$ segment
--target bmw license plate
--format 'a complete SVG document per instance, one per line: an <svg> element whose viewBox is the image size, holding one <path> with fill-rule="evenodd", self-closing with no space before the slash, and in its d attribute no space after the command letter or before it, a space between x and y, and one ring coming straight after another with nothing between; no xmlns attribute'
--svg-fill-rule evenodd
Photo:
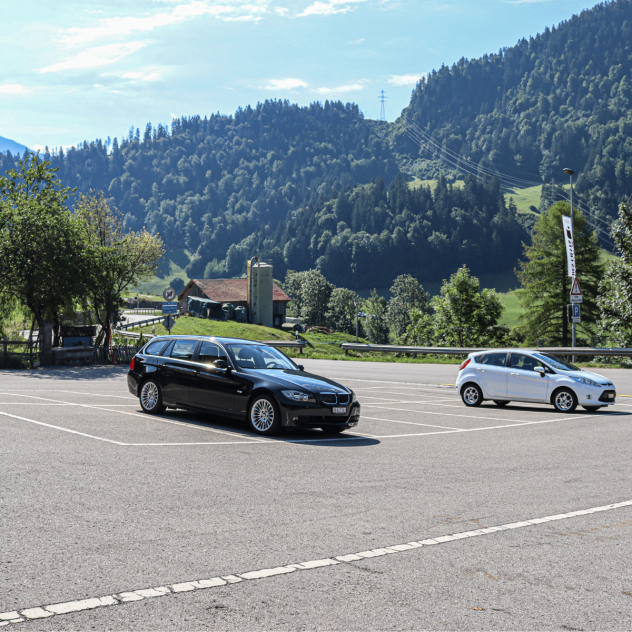
<svg viewBox="0 0 632 632"><path fill-rule="evenodd" d="M347 408L345 407L334 407L331 411L335 414L346 414L347 410Z"/></svg>

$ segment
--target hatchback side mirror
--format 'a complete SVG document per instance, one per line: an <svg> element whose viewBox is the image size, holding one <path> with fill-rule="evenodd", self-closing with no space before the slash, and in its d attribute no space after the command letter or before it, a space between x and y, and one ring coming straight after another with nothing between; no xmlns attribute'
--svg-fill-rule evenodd
<svg viewBox="0 0 632 632"><path fill-rule="evenodd" d="M230 370L230 366L228 362L226 360L222 359L218 359L213 362L213 366L218 369L221 369L229 371Z"/></svg>
<svg viewBox="0 0 632 632"><path fill-rule="evenodd" d="M535 367L534 370L538 373L539 373L541 377L545 377L546 370L542 367Z"/></svg>

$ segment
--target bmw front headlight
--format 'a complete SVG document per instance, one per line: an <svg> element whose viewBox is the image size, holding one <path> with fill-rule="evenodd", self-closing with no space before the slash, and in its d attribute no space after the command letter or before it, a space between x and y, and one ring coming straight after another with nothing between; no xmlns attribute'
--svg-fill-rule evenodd
<svg viewBox="0 0 632 632"><path fill-rule="evenodd" d="M588 378L571 376L573 380L579 383L587 385L596 387L600 386L599 384L592 380Z"/></svg>
<svg viewBox="0 0 632 632"><path fill-rule="evenodd" d="M314 403L315 399L312 395L307 393L296 391L281 391L284 396L289 399L294 401L301 402L310 402Z"/></svg>

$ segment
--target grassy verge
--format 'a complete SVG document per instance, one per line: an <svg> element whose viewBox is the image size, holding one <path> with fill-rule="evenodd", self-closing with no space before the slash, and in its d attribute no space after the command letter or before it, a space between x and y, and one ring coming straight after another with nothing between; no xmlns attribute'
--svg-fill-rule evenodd
<svg viewBox="0 0 632 632"><path fill-rule="evenodd" d="M340 347L341 342L355 342L355 336L338 333L329 334L310 332L298 336L308 343L302 354L298 349L282 349L288 356L298 360L302 358L317 359L415 363L420 364L458 364L463 360L445 356L434 356L426 358L398 357L391 353L370 352L366 353L349 352L347 356ZM295 335L289 332L255 325L237 323L233 321L215 321L183 316L178 319L171 333L175 335L199 335L240 338L250 340L267 341L296 340ZM155 324L156 335L164 335L168 333L162 324ZM137 332L151 333L152 325L131 330ZM367 343L365 339L359 339L359 343Z"/></svg>

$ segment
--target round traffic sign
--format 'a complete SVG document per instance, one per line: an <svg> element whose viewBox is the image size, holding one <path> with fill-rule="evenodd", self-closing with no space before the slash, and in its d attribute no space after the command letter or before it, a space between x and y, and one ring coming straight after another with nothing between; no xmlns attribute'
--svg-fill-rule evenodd
<svg viewBox="0 0 632 632"><path fill-rule="evenodd" d="M167 301L173 301L176 297L176 291L171 287L169 287L164 290L163 294L163 298Z"/></svg>

